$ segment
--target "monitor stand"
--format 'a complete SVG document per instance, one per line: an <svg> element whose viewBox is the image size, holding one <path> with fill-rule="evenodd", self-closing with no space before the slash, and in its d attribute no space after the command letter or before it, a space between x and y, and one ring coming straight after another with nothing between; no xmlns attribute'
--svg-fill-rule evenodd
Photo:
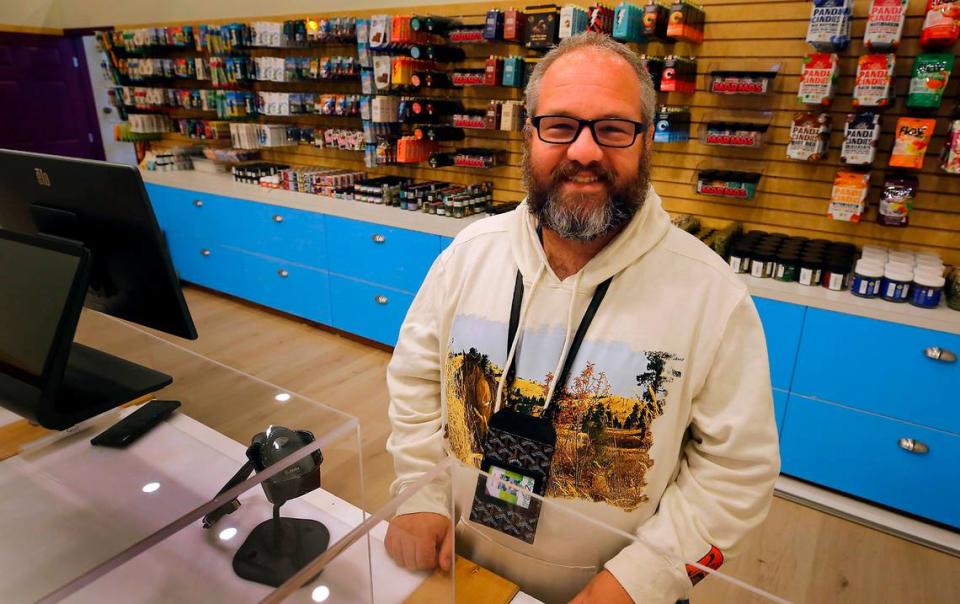
<svg viewBox="0 0 960 604"><path fill-rule="evenodd" d="M58 389L53 393L46 396L46 405L42 404L38 414L41 424L48 428L62 429L161 389L172 383L173 379L168 375L75 342L71 346L67 365Z"/></svg>

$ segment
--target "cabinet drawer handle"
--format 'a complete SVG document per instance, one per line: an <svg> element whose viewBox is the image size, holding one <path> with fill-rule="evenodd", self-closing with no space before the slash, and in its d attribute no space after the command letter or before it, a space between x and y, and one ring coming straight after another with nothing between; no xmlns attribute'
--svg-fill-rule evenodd
<svg viewBox="0 0 960 604"><path fill-rule="evenodd" d="M202 249L201 251L201 255L205 257L209 257L211 255L211 251L208 249Z"/></svg>
<svg viewBox="0 0 960 604"><path fill-rule="evenodd" d="M273 216L273 221L277 223L282 223L284 219L282 215L277 214Z"/></svg>
<svg viewBox="0 0 960 604"><path fill-rule="evenodd" d="M374 297L376 302L377 303L381 305L385 305L388 303L388 299L386 296L382 295L378 295Z"/></svg>
<svg viewBox="0 0 960 604"><path fill-rule="evenodd" d="M929 447L922 442L911 438L900 438L898 442L900 448L911 453L918 454L927 454L929 451Z"/></svg>
<svg viewBox="0 0 960 604"><path fill-rule="evenodd" d="M929 347L924 350L925 357L947 363L955 363L957 359L956 354L951 351L950 350L938 347Z"/></svg>
<svg viewBox="0 0 960 604"><path fill-rule="evenodd" d="M372 237L372 241L375 243L380 244L385 243L385 236L381 234L374 234Z"/></svg>
<svg viewBox="0 0 960 604"><path fill-rule="evenodd" d="M279 271L278 269L278 275L282 278L286 278L290 275L289 274L288 270L284 269L280 269Z"/></svg>
<svg viewBox="0 0 960 604"><path fill-rule="evenodd" d="M197 199L193 201L193 205L198 208L202 208L204 204L202 200L198 199Z"/></svg>

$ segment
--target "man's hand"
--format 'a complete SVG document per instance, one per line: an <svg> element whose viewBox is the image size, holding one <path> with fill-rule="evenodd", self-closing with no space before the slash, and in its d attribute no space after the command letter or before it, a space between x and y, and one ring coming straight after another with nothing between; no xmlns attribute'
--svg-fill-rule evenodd
<svg viewBox="0 0 960 604"><path fill-rule="evenodd" d="M438 566L445 572L450 570L452 562L452 541L453 537L450 519L440 514L424 512L400 515L390 521L385 541L386 550L394 561L408 570L430 570Z"/></svg>
<svg viewBox="0 0 960 604"><path fill-rule="evenodd" d="M615 577L608 570L604 570L599 573L571 600L570 604L634 604L632 599Z"/></svg>

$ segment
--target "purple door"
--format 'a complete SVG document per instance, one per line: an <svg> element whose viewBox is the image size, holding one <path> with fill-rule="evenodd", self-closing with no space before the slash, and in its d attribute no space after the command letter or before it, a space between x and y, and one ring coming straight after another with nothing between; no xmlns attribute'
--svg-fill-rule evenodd
<svg viewBox="0 0 960 604"><path fill-rule="evenodd" d="M80 38L0 32L0 148L6 148L102 160L104 155Z"/></svg>

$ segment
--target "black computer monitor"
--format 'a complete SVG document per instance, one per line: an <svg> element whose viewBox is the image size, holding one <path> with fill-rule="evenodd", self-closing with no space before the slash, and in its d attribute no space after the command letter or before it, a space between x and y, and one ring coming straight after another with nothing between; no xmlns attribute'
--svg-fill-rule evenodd
<svg viewBox="0 0 960 604"><path fill-rule="evenodd" d="M0 149L0 228L27 233L40 233L80 242L91 252L90 283L85 305L89 308L187 339L197 339L197 333L190 315L138 169L133 166Z"/></svg>
<svg viewBox="0 0 960 604"><path fill-rule="evenodd" d="M79 245L89 252L89 261L81 277L85 283L85 305L95 310L188 339L197 339L196 331L138 170L129 166L30 153L0 150L0 231L36 236L41 240ZM58 341L68 341L67 359L61 375L44 373L39 381L28 379L10 363L0 365L0 404L48 428L62 429L170 384L171 377L77 343L70 344L77 323L68 319L58 327ZM7 300L17 297L13 279L0 280L0 288ZM0 348L16 349L12 333L0 332ZM45 283L47 276L35 271L32 278ZM55 287L39 282L36 287Z"/></svg>

